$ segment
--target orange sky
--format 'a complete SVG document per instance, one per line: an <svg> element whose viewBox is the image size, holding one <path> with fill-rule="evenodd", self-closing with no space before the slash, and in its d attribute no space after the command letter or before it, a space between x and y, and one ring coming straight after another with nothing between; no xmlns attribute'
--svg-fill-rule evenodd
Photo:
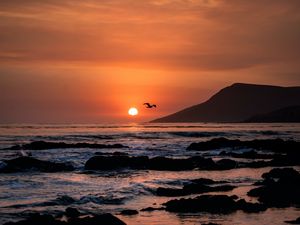
<svg viewBox="0 0 300 225"><path fill-rule="evenodd" d="M255 1L233 0L91 0L84 1L76 0L0 0L0 122L76 122L80 123L101 122L135 122L146 121L204 101L220 88L235 82L244 82L293 86L300 85L300 0L265 0ZM127 111L130 106L135 106L141 110L137 118L128 117ZM156 103L159 107L154 110L145 110L141 104L146 101Z"/></svg>

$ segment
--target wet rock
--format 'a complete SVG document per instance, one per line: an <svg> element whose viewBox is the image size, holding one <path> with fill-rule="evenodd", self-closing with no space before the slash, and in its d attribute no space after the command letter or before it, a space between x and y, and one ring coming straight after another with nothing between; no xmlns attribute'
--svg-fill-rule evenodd
<svg viewBox="0 0 300 225"><path fill-rule="evenodd" d="M85 163L85 169L90 170L109 170L125 168L138 169L147 169L149 164L149 158L146 156L137 157L123 156L95 156L91 158Z"/></svg>
<svg viewBox="0 0 300 225"><path fill-rule="evenodd" d="M300 147L300 142L290 140L274 139L266 139L264 140L258 139L247 141L242 141L237 139L233 140L225 138L215 138L208 141L201 142L197 143L192 143L189 147L188 145L187 150L192 150L203 151L214 150L224 148L231 148L235 149L246 148L250 148L260 150L267 150L275 152L292 152L299 149Z"/></svg>
<svg viewBox="0 0 300 225"><path fill-rule="evenodd" d="M200 156L183 159L175 159L163 157L155 157L150 159L146 156L141 156L137 157L131 156L94 156L87 161L85 165L85 169L90 170L107 170L127 168L134 169L164 170L173 171L190 170L198 168L199 169L217 169L216 165L212 159L207 159Z"/></svg>
<svg viewBox="0 0 300 225"><path fill-rule="evenodd" d="M182 196L194 194L198 194L210 192L224 192L233 190L236 187L231 185L211 186L213 187L203 184L205 182L201 181L203 182L187 184L182 187L184 188L163 188L161 187L157 188L156 193L156 195L161 196L173 197L176 196Z"/></svg>
<svg viewBox="0 0 300 225"><path fill-rule="evenodd" d="M123 210L119 213L122 215L135 215L139 213L137 210L125 209L127 210Z"/></svg>
<svg viewBox="0 0 300 225"><path fill-rule="evenodd" d="M80 216L80 212L75 208L69 207L65 210L65 214L67 217L74 218L75 218Z"/></svg>
<svg viewBox="0 0 300 225"><path fill-rule="evenodd" d="M285 223L294 224L300 224L300 218L299 216L296 220L286 221L285 222Z"/></svg>
<svg viewBox="0 0 300 225"><path fill-rule="evenodd" d="M223 156L227 156L235 158L255 159L272 159L276 156L273 154L262 154L258 153L254 150L251 150L246 152L240 153L239 153L223 151L218 155Z"/></svg>
<svg viewBox="0 0 300 225"><path fill-rule="evenodd" d="M211 223L200 224L203 225L219 225L221 224L213 223L209 222Z"/></svg>
<svg viewBox="0 0 300 225"><path fill-rule="evenodd" d="M285 182L289 182L299 181L300 177L300 174L295 169L291 168L275 168L270 171L266 173L262 174L262 178L267 179L269 179L280 178L285 180Z"/></svg>
<svg viewBox="0 0 300 225"><path fill-rule="evenodd" d="M195 198L183 199L178 199L169 201L163 204L166 206L166 210L172 212L204 212L215 213L219 214L220 213L224 214L231 213L237 210L242 210L246 212L250 212L263 211L267 209L262 205L257 203L255 204L239 200L240 201L235 201L234 197L223 195L203 195Z"/></svg>
<svg viewBox="0 0 300 225"><path fill-rule="evenodd" d="M162 207L156 208L152 207L146 207L148 208L144 208L139 211L142 211L149 212L163 210L166 208Z"/></svg>
<svg viewBox="0 0 300 225"><path fill-rule="evenodd" d="M289 152L285 155L278 155L274 156L274 157L270 162L270 166L295 166L300 165L300 152L298 151L296 152Z"/></svg>
<svg viewBox="0 0 300 225"><path fill-rule="evenodd" d="M199 169L208 170L212 170L216 169L216 165L214 161L210 158L206 158L199 156L193 156L195 157L191 157L190 159L193 163L195 166L195 168Z"/></svg>
<svg viewBox="0 0 300 225"><path fill-rule="evenodd" d="M291 168L284 168L280 169L276 168L267 173L263 174L264 181L260 183L264 186L252 189L248 192L248 196L257 197L260 202L270 207L283 207L296 206L300 206L300 174L295 170Z"/></svg>
<svg viewBox="0 0 300 225"><path fill-rule="evenodd" d="M9 148L7 149L9 150L38 150L53 149L57 149L76 148L91 148L95 149L110 148L128 148L128 147L121 144L105 145L106 144L87 143L84 142L80 143L74 143L56 142L36 141L26 144L18 145L16 145Z"/></svg>
<svg viewBox="0 0 300 225"><path fill-rule="evenodd" d="M55 172L66 171L70 171L74 170L74 168L71 164L65 163L50 162L50 161L41 160L30 157L19 157L14 159L9 160L5 160L6 165L0 169L0 173L1 173L22 172L35 170L43 172Z"/></svg>
<svg viewBox="0 0 300 225"><path fill-rule="evenodd" d="M126 225L125 223L116 217L109 213L105 213L107 214L95 215L91 217L77 218L72 218L72 219L68 221L67 225L106 225Z"/></svg>
<svg viewBox="0 0 300 225"><path fill-rule="evenodd" d="M67 223L56 220L55 219L53 216L49 215L41 215L37 213L35 214L33 214L27 219L16 222L10 222L3 224L6 225L66 225Z"/></svg>
<svg viewBox="0 0 300 225"><path fill-rule="evenodd" d="M116 217L111 214L107 214L88 216L81 218L69 218L67 222L58 220L56 220L53 216L49 215L45 215L35 214L24 220L22 220L18 222L10 222L3 224L6 225L103 225L126 225L125 223Z"/></svg>
<svg viewBox="0 0 300 225"><path fill-rule="evenodd" d="M217 165L218 170L226 170L233 169L238 167L238 163L236 161L229 159L222 159L216 162L216 167Z"/></svg>
<svg viewBox="0 0 300 225"><path fill-rule="evenodd" d="M182 170L191 170L195 168L195 166L192 159L174 159L163 157L156 157L149 160L149 169L154 170L169 170L173 171Z"/></svg>

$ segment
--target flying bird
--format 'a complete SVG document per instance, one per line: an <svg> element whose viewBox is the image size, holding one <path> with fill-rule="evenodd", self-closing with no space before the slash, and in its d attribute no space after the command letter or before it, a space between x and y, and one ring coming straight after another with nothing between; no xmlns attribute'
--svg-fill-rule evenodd
<svg viewBox="0 0 300 225"><path fill-rule="evenodd" d="M154 108L158 107L154 104L146 103L142 104L146 106L146 108L153 108L154 106Z"/></svg>

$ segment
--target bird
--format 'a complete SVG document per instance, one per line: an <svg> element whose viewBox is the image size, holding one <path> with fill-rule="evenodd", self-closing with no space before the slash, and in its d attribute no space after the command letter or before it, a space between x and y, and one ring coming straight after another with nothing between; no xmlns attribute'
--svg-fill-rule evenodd
<svg viewBox="0 0 300 225"><path fill-rule="evenodd" d="M146 106L146 108L153 108L154 106L154 108L158 107L154 104L146 103L142 104Z"/></svg>

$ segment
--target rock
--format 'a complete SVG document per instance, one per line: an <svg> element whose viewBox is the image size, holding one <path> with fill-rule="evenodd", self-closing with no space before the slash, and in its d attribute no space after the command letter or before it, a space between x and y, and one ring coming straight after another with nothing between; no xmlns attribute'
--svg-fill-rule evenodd
<svg viewBox="0 0 300 225"><path fill-rule="evenodd" d="M164 196L171 197L178 196L182 196L194 194L198 194L210 192L223 192L232 190L236 187L228 185L221 186L211 187L204 185L194 184L190 184L185 186L181 189L166 188L162 188L160 187L156 190L156 194L159 196Z"/></svg>
<svg viewBox="0 0 300 225"><path fill-rule="evenodd" d="M16 222L10 222L3 224L6 225L66 225L67 223L56 220L55 220L53 216L49 215L41 215L38 213L34 214L33 214L27 219Z"/></svg>
<svg viewBox="0 0 300 225"><path fill-rule="evenodd" d="M289 152L291 153L298 150L300 147L300 142L295 141L291 140L273 139L268 139L262 140L258 139L247 141L233 140L225 138L215 138L208 141L201 142L197 143L192 143L189 147L188 145L187 150L206 151L210 150L214 150L224 148L250 148L260 150L267 150L280 153L284 152L285 153Z"/></svg>
<svg viewBox="0 0 300 225"><path fill-rule="evenodd" d="M178 196L182 196L194 194L198 194L210 192L224 192L233 190L235 187L236 186L226 185L216 186L210 187L212 186L205 185L201 183L190 183L192 184L188 184L184 185L184 187L180 189L170 188L163 188L161 187L157 188L156 193L159 196L164 196L171 197Z"/></svg>
<svg viewBox="0 0 300 225"><path fill-rule="evenodd" d="M152 211L164 210L166 208L162 207L158 208L150 207L146 207L148 208L144 208L139 211L153 212Z"/></svg>
<svg viewBox="0 0 300 225"><path fill-rule="evenodd" d="M126 156L95 156L91 158L85 163L85 169L90 170L109 170L126 168L137 169L148 169L149 159L147 156L134 157Z"/></svg>
<svg viewBox="0 0 300 225"><path fill-rule="evenodd" d="M186 170L191 170L195 168L196 167L192 159L174 159L163 157L156 157L149 160L149 169L154 170L169 170L173 171Z"/></svg>
<svg viewBox="0 0 300 225"><path fill-rule="evenodd" d="M91 148L95 149L110 148L128 148L128 147L121 144L115 144L111 145L86 143L85 142L81 143L74 143L56 142L36 141L26 144L18 145L16 145L9 148L7 149L9 150L38 150L53 149L57 149L76 148Z"/></svg>
<svg viewBox="0 0 300 225"><path fill-rule="evenodd" d="M173 171L190 170L198 168L199 169L217 169L216 165L212 159L207 159L201 156L193 157L182 159L175 159L163 157L155 157L150 159L146 156L141 156L137 157L131 156L94 156L87 161L85 165L85 170L107 170L127 168L134 169L164 170Z"/></svg>
<svg viewBox="0 0 300 225"><path fill-rule="evenodd" d="M122 215L135 215L139 213L137 210L136 210L126 209L128 210L123 210L119 213Z"/></svg>
<svg viewBox="0 0 300 225"><path fill-rule="evenodd" d="M283 207L296 206L300 206L300 174L295 170L291 168L286 168L280 169L276 168L267 173L263 174L264 181L260 183L264 186L252 189L248 192L248 196L257 197L260 202L270 207Z"/></svg>
<svg viewBox="0 0 300 225"><path fill-rule="evenodd" d="M125 223L116 217L109 213L105 213L107 214L95 215L91 217L77 218L72 218L72 219L68 221L67 225L106 225L126 225Z"/></svg>
<svg viewBox="0 0 300 225"><path fill-rule="evenodd" d="M216 165L214 161L210 158L206 158L199 156L194 156L190 158L193 163L195 164L195 168L206 170L212 170L216 169Z"/></svg>
<svg viewBox="0 0 300 225"><path fill-rule="evenodd" d="M172 212L204 212L215 213L219 214L220 213L224 214L231 213L238 210L242 210L246 212L255 212L259 210L263 211L267 209L262 205L257 203L255 204L239 200L240 201L235 201L233 197L224 195L202 195L195 198L171 200L163 204L166 206L166 210Z"/></svg>
<svg viewBox="0 0 300 225"><path fill-rule="evenodd" d="M187 149L187 150L191 150L204 151L213 150L223 148L229 148L237 147L241 144L239 140L230 140L226 138L220 137L222 138L214 138L208 141L201 142L197 143L193 143L188 146Z"/></svg>
<svg viewBox="0 0 300 225"><path fill-rule="evenodd" d="M229 159L222 159L216 162L216 163L218 170L226 170L233 169L238 167L238 163L236 161Z"/></svg>
<svg viewBox="0 0 300 225"><path fill-rule="evenodd" d="M65 210L65 214L67 217L74 218L75 218L80 216L80 212L75 208L69 207Z"/></svg>
<svg viewBox="0 0 300 225"><path fill-rule="evenodd" d="M294 224L300 224L300 217L299 217L295 220L289 221L285 221L285 223Z"/></svg>
<svg viewBox="0 0 300 225"><path fill-rule="evenodd" d="M275 168L270 171L266 173L262 174L262 178L267 179L272 179L277 178L284 179L286 183L287 182L292 182L299 181L300 177L300 175L295 169L291 168Z"/></svg>
<svg viewBox="0 0 300 225"><path fill-rule="evenodd" d="M273 154L260 154L255 151L255 150L251 150L246 152L240 153L239 153L223 151L218 155L223 156L229 156L234 158L238 158L255 159L272 159L276 156Z"/></svg>
<svg viewBox="0 0 300 225"><path fill-rule="evenodd" d="M213 223L209 222L211 223L200 224L203 225L219 225L221 224Z"/></svg>
<svg viewBox="0 0 300 225"><path fill-rule="evenodd" d="M102 225L100 224L107 225L126 225L125 223L116 217L111 214L107 213L107 214L88 216L81 218L77 218L73 217L69 218L67 222L56 220L53 216L49 215L45 215L35 214L24 220L23 220L16 222L10 222L3 224L6 225Z"/></svg>
<svg viewBox="0 0 300 225"><path fill-rule="evenodd" d="M37 159L30 157L20 157L13 159L9 160L5 160L6 166L5 166L0 169L0 173L21 172L35 170L43 172L55 172L66 171L70 171L75 170L73 166L67 163L63 163L51 162Z"/></svg>

